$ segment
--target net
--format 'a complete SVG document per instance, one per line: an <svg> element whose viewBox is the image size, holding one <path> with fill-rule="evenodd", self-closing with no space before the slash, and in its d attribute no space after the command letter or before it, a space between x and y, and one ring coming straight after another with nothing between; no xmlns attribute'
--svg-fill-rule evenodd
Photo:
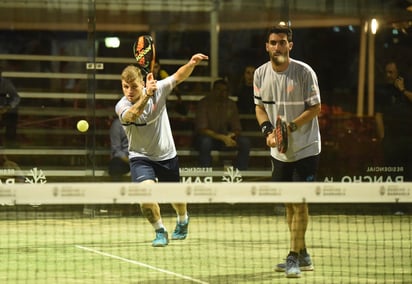
<svg viewBox="0 0 412 284"><path fill-rule="evenodd" d="M86 183L0 184L0 283L278 283L286 281L284 273L275 272L273 268L285 259L289 249L289 233L286 222L284 203L308 202L310 213L310 218L306 236L306 243L314 265L314 271L303 272L298 283L412 283L412 222L410 207L412 200L412 183L244 183L203 183L195 184L173 183L162 183L149 186L129 183ZM163 221L169 231L173 231L176 221L176 216L169 202L187 202L190 216L189 235L185 240L171 241L167 247L155 248L150 245L155 235L153 229L140 212L138 203L160 201ZM401 210L403 214L393 214Z"/></svg>

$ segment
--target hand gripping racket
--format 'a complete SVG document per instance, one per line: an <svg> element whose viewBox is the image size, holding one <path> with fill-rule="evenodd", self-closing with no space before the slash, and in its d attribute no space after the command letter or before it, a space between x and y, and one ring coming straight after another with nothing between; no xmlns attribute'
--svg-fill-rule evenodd
<svg viewBox="0 0 412 284"><path fill-rule="evenodd" d="M287 151L288 147L288 129L287 124L286 122L282 120L280 116L279 115L276 121L275 134L275 138L277 146L277 148L280 153L284 153Z"/></svg>
<svg viewBox="0 0 412 284"><path fill-rule="evenodd" d="M153 39L150 35L142 35L138 37L133 46L133 52L136 59L138 65L142 71L142 74L145 78L148 73L153 72L155 61L155 47Z"/></svg>

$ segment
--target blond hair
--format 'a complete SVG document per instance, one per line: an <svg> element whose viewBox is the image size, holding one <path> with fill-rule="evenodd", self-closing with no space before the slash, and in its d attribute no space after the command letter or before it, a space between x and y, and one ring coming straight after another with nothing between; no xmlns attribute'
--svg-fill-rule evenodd
<svg viewBox="0 0 412 284"><path fill-rule="evenodd" d="M136 79L143 80L143 77L141 72L139 68L134 65L129 65L122 71L121 76L121 80L126 82L129 83L134 82Z"/></svg>

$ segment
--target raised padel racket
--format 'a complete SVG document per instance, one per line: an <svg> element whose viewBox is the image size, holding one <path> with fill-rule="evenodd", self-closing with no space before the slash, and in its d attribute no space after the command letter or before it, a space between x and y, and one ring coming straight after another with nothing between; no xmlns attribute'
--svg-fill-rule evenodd
<svg viewBox="0 0 412 284"><path fill-rule="evenodd" d="M154 41L150 35L139 35L133 46L133 51L138 65L142 71L142 76L146 77L148 73L153 72L155 61L155 57L156 57Z"/></svg>

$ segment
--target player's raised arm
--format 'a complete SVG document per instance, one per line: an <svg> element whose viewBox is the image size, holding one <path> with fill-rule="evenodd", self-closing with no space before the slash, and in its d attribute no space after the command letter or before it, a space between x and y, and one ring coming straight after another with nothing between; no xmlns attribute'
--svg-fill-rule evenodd
<svg viewBox="0 0 412 284"><path fill-rule="evenodd" d="M179 68L173 75L178 84L185 80L186 79L190 76L194 69L200 62L204 60L208 60L208 56L200 53L196 53L198 54L193 55L191 59L184 65Z"/></svg>
<svg viewBox="0 0 412 284"><path fill-rule="evenodd" d="M125 112L124 118L126 121L131 122L135 121L143 112L146 105L149 99L149 98L153 96L155 91L156 91L156 81L153 76L153 73L149 73L147 76L146 83L146 88L145 92L142 92L138 99L126 113Z"/></svg>

